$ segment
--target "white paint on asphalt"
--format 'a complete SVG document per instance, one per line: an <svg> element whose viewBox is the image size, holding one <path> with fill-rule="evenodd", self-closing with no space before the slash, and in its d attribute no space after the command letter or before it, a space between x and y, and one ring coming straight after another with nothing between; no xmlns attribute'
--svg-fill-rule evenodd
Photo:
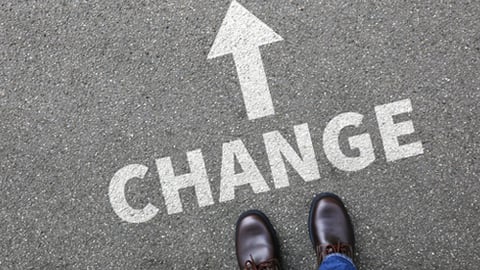
<svg viewBox="0 0 480 270"><path fill-rule="evenodd" d="M271 115L275 113L268 85L267 78L264 68L259 47L271 43L283 40L283 38L276 33L269 27L237 2L233 1L230 6L225 17L212 47L208 55L208 59L214 58L229 54L233 54L233 58L235 63L246 109L248 118L251 120Z"/></svg>
<svg viewBox="0 0 480 270"><path fill-rule="evenodd" d="M320 175L308 125L307 123L295 126L294 127L294 131L296 136L297 144L301 157L296 152L292 147L278 131L275 131L263 134L264 141L268 158L270 165L275 187L276 189L289 186L289 182L285 161L288 161L294 170L306 181L311 181L319 179Z"/></svg>
<svg viewBox="0 0 480 270"><path fill-rule="evenodd" d="M235 140L235 141L223 144L222 155L221 180L220 185L220 196L219 201L222 202L233 200L235 196L235 187L249 184L254 193L259 193L269 191L270 189L249 153L244 144L241 140ZM236 160L244 172L239 173L235 173L235 162Z"/></svg>
<svg viewBox="0 0 480 270"><path fill-rule="evenodd" d="M393 161L418 155L423 154L423 146L421 141L403 145L399 145L398 137L404 135L412 134L415 130L412 121L406 121L398 123L394 123L393 116L408 113L412 111L411 99L405 99L399 101L375 107L380 133L382 137L385 153L387 161Z"/></svg>
<svg viewBox="0 0 480 270"><path fill-rule="evenodd" d="M299 155L278 131L273 131L262 134L275 188L281 188L290 186L285 162L289 163L294 170L306 181L312 181L321 178L308 124L304 123L293 127ZM191 173L175 176L171 158L167 157L155 160L168 215L184 211L179 191L188 187L194 187L198 205L202 207L214 204L210 183L201 150L197 150L186 153ZM326 156L333 166L341 170L350 172L360 170L365 168L375 161L374 149L370 135L365 133L348 137L348 148L360 150L356 157L347 156L341 151L339 138L346 127L360 128L364 115L354 112L346 112L336 116L328 122L323 133L323 148ZM235 199L235 191L237 187L248 185L254 194L270 191L270 188L241 139L223 143L222 156L219 202L225 202ZM403 100L375 107L375 111L379 128L383 143L387 162L423 154L423 147L421 141L400 145L398 140L398 136L411 135L414 131L412 120L394 123L393 117L413 111L410 99ZM124 167L117 171L111 181L109 192L110 201L115 212L120 218L128 222L137 223L146 222L155 216L159 210L150 203L142 209L133 209L125 199L125 186L130 179L135 178L143 179L148 169L145 165L132 164ZM236 171L236 164L240 167Z"/></svg>
<svg viewBox="0 0 480 270"><path fill-rule="evenodd" d="M355 157L349 157L344 154L340 148L339 138L341 130L348 126L358 127L362 124L363 115L353 112L349 112L338 115L331 120L330 120L325 129L323 135L323 139L324 151L328 160L336 167L345 171L357 171L365 168L372 163L375 159L374 151L370 136L369 134L364 134L353 136L348 138L350 148L359 150L360 152L359 156Z"/></svg>
<svg viewBox="0 0 480 270"><path fill-rule="evenodd" d="M141 223L146 222L153 218L158 213L159 209L149 203L142 209L133 209L128 203L125 197L125 186L130 179L137 178L143 179L148 170L148 167L138 164L132 164L124 167L117 171L110 182L109 189L109 196L110 202L115 213L123 220L130 223Z"/></svg>
<svg viewBox="0 0 480 270"><path fill-rule="evenodd" d="M210 186L201 150L196 150L187 153L187 157L191 172L183 175L175 176L173 166L170 157L159 159L156 160L156 164L168 214L178 213L183 211L182 203L179 194L179 190L189 187L194 187L199 207L210 205L214 203Z"/></svg>

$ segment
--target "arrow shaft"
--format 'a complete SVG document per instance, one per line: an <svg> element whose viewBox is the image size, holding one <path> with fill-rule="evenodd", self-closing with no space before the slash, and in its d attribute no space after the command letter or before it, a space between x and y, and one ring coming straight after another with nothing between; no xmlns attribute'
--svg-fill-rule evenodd
<svg viewBox="0 0 480 270"><path fill-rule="evenodd" d="M274 109L262 60L260 50L257 46L248 50L237 51L233 53L233 55L237 71L246 109L247 115L250 120L272 115L274 114Z"/></svg>

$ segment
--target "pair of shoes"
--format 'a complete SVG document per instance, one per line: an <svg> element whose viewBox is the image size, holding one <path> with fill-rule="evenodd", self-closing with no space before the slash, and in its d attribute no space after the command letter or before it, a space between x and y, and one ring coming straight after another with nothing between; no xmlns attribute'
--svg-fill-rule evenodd
<svg viewBox="0 0 480 270"><path fill-rule="evenodd" d="M352 258L354 253L354 235L352 222L342 201L337 195L330 193L321 193L314 198L311 205L308 224L310 237L316 253L318 266L326 256L333 253L341 253ZM235 238L237 259L240 269L249 270L277 270L281 269L280 250L278 241L275 230L267 217L261 212L257 210L251 210L242 214L237 221Z"/></svg>

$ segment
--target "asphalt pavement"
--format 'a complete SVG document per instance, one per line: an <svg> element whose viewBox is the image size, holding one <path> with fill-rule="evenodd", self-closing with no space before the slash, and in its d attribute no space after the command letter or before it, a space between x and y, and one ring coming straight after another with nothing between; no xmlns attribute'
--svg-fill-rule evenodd
<svg viewBox="0 0 480 270"><path fill-rule="evenodd" d="M237 216L249 209L260 209L269 216L279 235L285 269L315 269L315 255L308 236L307 219L311 199L319 192L330 191L342 197L353 219L357 241L355 261L360 269L479 269L480 216L480 1L279 1L238 0L240 4L277 33L283 39L259 47L275 113L253 119L248 115L234 58L230 55L207 59L231 1L111 1L17 1L1 0L0 7L0 269L237 269L233 237ZM278 131L297 150L294 126L308 124L320 178L307 182L288 164L289 187L275 188L263 136L267 132ZM214 203L200 208L193 187L180 191L183 212L168 214L156 163L159 158L171 157L176 176L188 173L187 152L201 149ZM336 115L353 111L364 116L361 127L345 129L339 139L342 150L353 157L359 153L349 148L348 136L369 133L376 159L364 169L348 172L335 167L326 156L322 136L327 125ZM269 187L268 191L256 194L249 185L236 187L234 200L220 201L223 144L238 140L242 142ZM411 102L412 111L395 118L397 122L411 121L416 131L399 139L403 145L420 141L424 153L393 161L387 161L374 107L407 99ZM140 209L149 203L158 208L158 214L144 223L125 222L115 212L109 199L109 185L115 173L129 164L141 164L149 168L144 177L131 179L125 186L125 196L132 208Z"/></svg>

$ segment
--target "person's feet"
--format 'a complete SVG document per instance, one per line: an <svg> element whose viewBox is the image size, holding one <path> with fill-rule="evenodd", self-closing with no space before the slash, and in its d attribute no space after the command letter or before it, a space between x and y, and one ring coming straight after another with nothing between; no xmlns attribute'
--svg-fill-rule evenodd
<svg viewBox="0 0 480 270"><path fill-rule="evenodd" d="M350 218L342 201L337 195L330 193L321 193L314 198L311 205L309 217L309 227L310 237L316 252L318 265L320 265L323 260L328 254L337 253L341 253L350 257L351 259L353 256L354 244L354 233L352 224Z"/></svg>
<svg viewBox="0 0 480 270"><path fill-rule="evenodd" d="M275 232L269 220L262 212L255 210L251 210L242 214L237 221L235 238L236 246L236 253L238 262L240 269L265 270L276 270L280 269L279 247Z"/></svg>

